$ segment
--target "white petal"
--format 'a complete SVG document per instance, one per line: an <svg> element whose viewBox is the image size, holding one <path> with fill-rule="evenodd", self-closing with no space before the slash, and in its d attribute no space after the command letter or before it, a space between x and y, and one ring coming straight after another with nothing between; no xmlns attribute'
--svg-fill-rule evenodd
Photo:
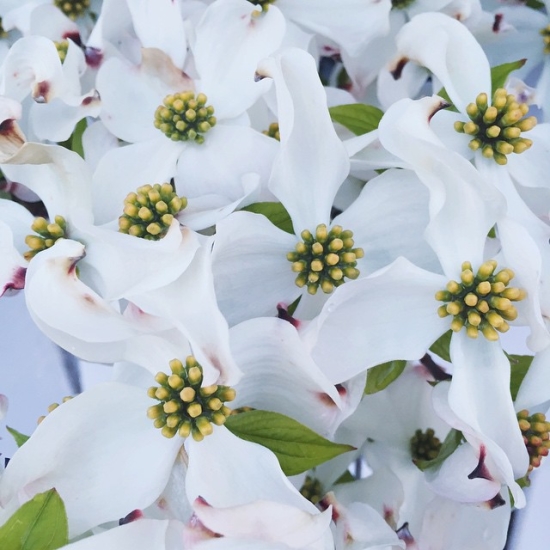
<svg viewBox="0 0 550 550"><path fill-rule="evenodd" d="M248 504L258 500L268 500L292 506L309 513L314 513L318 510L298 492L283 473L274 454L263 446L243 440L234 435L224 426L214 427L214 433L199 442L189 439L186 445L188 449L189 461L186 490L189 501L193 502L200 496L209 504L215 507L226 507Z"/></svg>
<svg viewBox="0 0 550 550"><path fill-rule="evenodd" d="M318 76L314 59L302 50L290 49L275 59L266 60L259 69L262 75L273 77L276 86L281 145L280 154L275 162L269 187L288 210L297 232L307 229L313 231L319 223L328 223L334 196L349 172L349 159L344 147L337 136L328 112L326 96Z"/></svg>
<svg viewBox="0 0 550 550"><path fill-rule="evenodd" d="M69 520L70 537L74 537L101 523L118 520L135 509L144 508L153 502L165 486L176 455L181 445L181 440L164 438L147 417L146 410L154 402L147 397L145 389L114 383L106 383L95 387L61 406L53 412L39 425L29 441L16 452L3 476L0 491L0 502L4 505L12 498L27 500L37 493L56 487L64 502Z"/></svg>
<svg viewBox="0 0 550 550"><path fill-rule="evenodd" d="M169 522L164 520L140 519L124 525L123 525L73 543L63 547L65 550L119 550L122 548L131 548L134 550L166 550L173 548L166 545L166 535Z"/></svg>
<svg viewBox="0 0 550 550"><path fill-rule="evenodd" d="M278 302L292 303L301 292L294 282L296 276L291 269L291 264L286 258L286 254L294 249L296 237L279 229L262 215L245 212L236 212L218 224L213 254L213 270L217 295L221 309L231 325L253 317L275 315Z"/></svg>
<svg viewBox="0 0 550 550"><path fill-rule="evenodd" d="M430 223L424 236L437 254L446 275L451 278L458 277L461 262L468 260L474 265L481 265L487 234L504 211L505 207L502 195L487 181L483 178L469 162L457 154L444 148L429 126L429 120L442 107L442 99L435 96L416 101L403 100L393 105L382 118L379 129L381 142L389 151L407 161L430 191Z"/></svg>
<svg viewBox="0 0 550 550"><path fill-rule="evenodd" d="M128 5L132 18L136 34L145 48L157 48L167 53L171 58L176 67L183 68L186 55L186 34L180 4L171 0L128 0Z"/></svg>
<svg viewBox="0 0 550 550"><path fill-rule="evenodd" d="M211 242L206 242L196 253L191 263L181 276L170 284L163 287L130 297L141 309L153 315L157 315L172 322L189 340L194 355L204 369L204 385L214 384L212 383L233 384L240 378L241 373L232 356L229 347L229 331L227 323L217 306L212 275L210 254Z"/></svg>
<svg viewBox="0 0 550 550"><path fill-rule="evenodd" d="M277 5L287 17L309 30L333 40L351 55L357 55L362 47L370 42L374 37L387 34L389 30L389 14L391 7L391 3L386 1L344 0L336 4L330 0L321 0L316 2L314 6L308 0L278 0Z"/></svg>
<svg viewBox="0 0 550 550"><path fill-rule="evenodd" d="M312 357L333 383L342 382L372 366L396 359L417 359L423 356L427 349L449 326L449 319L441 319L437 314L438 303L434 297L435 292L446 285L444 277L420 269L403 258L399 258L388 267L366 278L348 282L337 289L328 300L319 316L301 333L312 348Z"/></svg>
<svg viewBox="0 0 550 550"><path fill-rule="evenodd" d="M459 111L464 112L468 103L473 102L480 92L491 94L490 66L482 48L468 29L459 21L440 13L425 13L416 16L399 32L396 38L398 50L401 55L426 67L441 81L451 99Z"/></svg>
<svg viewBox="0 0 550 550"><path fill-rule="evenodd" d="M326 377L312 360L308 353L295 328L287 321L275 318L262 318L244 322L231 329L231 344L235 359L243 371L243 377L236 388L237 396L234 407L247 406L281 413L291 417L306 425L316 432L326 437L331 437L338 426L354 409L357 403L350 404L347 399L347 390L342 387L338 390Z"/></svg>
<svg viewBox="0 0 550 550"><path fill-rule="evenodd" d="M201 79L201 89L208 97L209 103L214 106L218 118L223 119L236 117L250 107L265 89L265 84L254 83L255 72L259 61L271 54L279 47L283 37L285 24L284 19L277 7L259 15L257 6L243 0L223 0L212 3L205 12L196 29L196 41L194 47L195 63Z"/></svg>
<svg viewBox="0 0 550 550"><path fill-rule="evenodd" d="M278 542L286 544L291 548L323 548L315 544L326 535L330 536L331 510L320 513L312 514L285 504L263 500L258 500L249 504L225 508L215 508L198 498L194 503L194 510L200 521L210 530L226 537L234 537L253 538L259 541Z"/></svg>
<svg viewBox="0 0 550 550"><path fill-rule="evenodd" d="M550 399L550 370L548 366L550 359L550 346L536 354L520 387L515 403L516 409L532 409L539 405L546 404Z"/></svg>

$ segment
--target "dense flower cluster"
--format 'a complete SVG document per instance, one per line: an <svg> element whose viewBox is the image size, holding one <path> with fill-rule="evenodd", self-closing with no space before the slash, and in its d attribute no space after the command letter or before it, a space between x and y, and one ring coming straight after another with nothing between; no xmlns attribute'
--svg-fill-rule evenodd
<svg viewBox="0 0 550 550"><path fill-rule="evenodd" d="M113 365L111 379L53 407L0 473L0 548L9 548L24 522L56 532L46 550L152 549L503 550L511 511L526 504L523 488L548 453L550 425L543 413L550 398L550 224L549 37L548 4L475 1L426 3L383 0L0 0L0 170L0 296L20 290L33 321L54 343L82 360ZM32 519L32 503L63 501L61 522ZM522 326L528 356L509 356L506 337ZM0 419L10 413L0 394Z"/></svg>

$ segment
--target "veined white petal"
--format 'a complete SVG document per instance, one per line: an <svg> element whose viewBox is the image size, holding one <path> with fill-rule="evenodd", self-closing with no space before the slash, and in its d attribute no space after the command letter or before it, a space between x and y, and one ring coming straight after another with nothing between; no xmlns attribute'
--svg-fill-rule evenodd
<svg viewBox="0 0 550 550"><path fill-rule="evenodd" d="M263 76L271 76L275 81L281 139L281 149L274 165L269 187L289 211L297 233L305 229L313 231L319 223L328 223L331 209L336 193L349 172L349 161L345 148L337 136L328 112L326 96L318 76L314 60L309 54L297 49L290 49L278 57L265 60L258 70Z"/></svg>
<svg viewBox="0 0 550 550"><path fill-rule="evenodd" d="M371 367L391 360L402 359L413 360L422 357L428 348L449 326L449 320L440 318L437 313L438 303L434 297L435 292L444 288L447 281L443 276L423 270L401 257L388 266L369 277L348 282L337 288L326 303L320 315L304 328L302 335L312 350L312 357L333 383L342 382Z"/></svg>
<svg viewBox="0 0 550 550"><path fill-rule="evenodd" d="M347 388L336 388L313 361L293 325L285 320L274 318L257 318L242 323L232 328L230 332L232 349L237 363L243 371L243 377L236 388L237 394L234 407L247 406L281 413L292 417L325 437L331 437L338 426L355 409L356 403L349 403ZM293 388L292 392L287 391L289 387Z"/></svg>

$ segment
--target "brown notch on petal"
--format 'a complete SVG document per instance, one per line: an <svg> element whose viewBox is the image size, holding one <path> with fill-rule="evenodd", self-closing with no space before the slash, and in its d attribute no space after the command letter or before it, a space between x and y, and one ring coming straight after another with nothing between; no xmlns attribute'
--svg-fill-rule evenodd
<svg viewBox="0 0 550 550"><path fill-rule="evenodd" d="M494 17L494 21L492 27L492 31L497 34L500 30L501 26L504 16L503 14L497 13Z"/></svg>
<svg viewBox="0 0 550 550"><path fill-rule="evenodd" d="M0 123L0 162L4 162L16 154L26 141L25 137L14 119L8 119Z"/></svg>
<svg viewBox="0 0 550 550"><path fill-rule="evenodd" d="M499 492L491 499L486 502L486 503L490 510L497 508L506 504L505 500Z"/></svg>
<svg viewBox="0 0 550 550"><path fill-rule="evenodd" d="M436 105L435 105L431 112L429 114L428 118L428 122L431 121L432 117L438 112L451 106L451 104L446 101L442 100Z"/></svg>
<svg viewBox="0 0 550 550"><path fill-rule="evenodd" d="M83 45L80 34L74 31L70 31L62 35L63 40L64 39L69 39L82 49Z"/></svg>
<svg viewBox="0 0 550 550"><path fill-rule="evenodd" d="M124 517L119 520L119 525L124 525L135 521L142 518L143 517L143 513L140 509L136 509Z"/></svg>
<svg viewBox="0 0 550 550"><path fill-rule="evenodd" d="M472 472L468 475L468 479L474 479L479 478L488 480L492 481L493 479L487 468L485 464L486 452L485 446L481 444L480 451L479 460L477 465Z"/></svg>
<svg viewBox="0 0 550 550"><path fill-rule="evenodd" d="M84 107L89 105L94 102L96 102L100 100L100 96L98 91L96 90L95 89L93 95L86 97L82 100L81 105L82 106Z"/></svg>
<svg viewBox="0 0 550 550"><path fill-rule="evenodd" d="M277 318L287 321L292 324L295 328L299 328L301 322L288 313L288 306L282 303L278 303L276 307L277 307Z"/></svg>
<svg viewBox="0 0 550 550"><path fill-rule="evenodd" d="M406 64L408 63L409 59L405 57L403 57L396 62L394 68L390 70L390 73L395 81L401 78L402 74L402 72Z"/></svg>
<svg viewBox="0 0 550 550"><path fill-rule="evenodd" d="M38 103L48 103L48 96L50 92L50 85L48 81L43 81L37 83L34 87L32 95L33 99Z"/></svg>
<svg viewBox="0 0 550 550"><path fill-rule="evenodd" d="M86 47L84 50L85 58L87 65L92 68L97 69L101 64L103 60L103 53L98 48L90 47Z"/></svg>

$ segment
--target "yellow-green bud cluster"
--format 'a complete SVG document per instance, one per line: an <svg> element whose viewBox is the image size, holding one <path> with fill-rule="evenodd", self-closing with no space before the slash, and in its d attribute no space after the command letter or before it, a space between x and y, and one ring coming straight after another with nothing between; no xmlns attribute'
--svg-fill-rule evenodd
<svg viewBox="0 0 550 550"><path fill-rule="evenodd" d="M440 317L452 316L451 329L458 333L464 326L469 337L477 338L480 331L489 340L494 341L499 339L498 332L505 332L509 330L508 322L517 318L517 311L512 302L524 299L526 295L525 290L507 286L515 274L511 269L506 268L494 273L498 262L491 260L482 264L475 275L470 262L463 262L460 282L452 280L447 283L445 290L438 291L435 296L436 300L446 302L437 309Z"/></svg>
<svg viewBox="0 0 550 550"><path fill-rule="evenodd" d="M206 95L201 93L197 95L191 91L187 91L166 96L162 104L155 110L154 125L169 138L175 141L191 141L201 144L205 141L204 134L217 124L214 116L214 107L206 105L207 99Z"/></svg>
<svg viewBox="0 0 550 550"><path fill-rule="evenodd" d="M308 475L306 477L300 490L301 495L314 504L318 504L321 500L324 495L323 486L319 480Z"/></svg>
<svg viewBox="0 0 550 550"><path fill-rule="evenodd" d="M61 405L58 403L54 403L50 405L49 405L47 409L48 413L47 414L51 413L51 412L56 409ZM67 396L62 399L62 404L73 399L73 396ZM39 424L45 419L47 415L43 415L38 418L37 423L38 424Z"/></svg>
<svg viewBox="0 0 550 550"><path fill-rule="evenodd" d="M532 415L526 410L521 410L517 415L518 421L529 456L530 460L530 464L528 470L528 474L535 468L539 467L543 458L549 454L550 444L550 424L543 413L537 413Z"/></svg>
<svg viewBox="0 0 550 550"><path fill-rule="evenodd" d="M544 48L543 50L545 54L550 54L550 24L545 27L545 28L540 30L540 34L543 38Z"/></svg>
<svg viewBox="0 0 550 550"><path fill-rule="evenodd" d="M410 441L410 450L413 461L424 460L434 460L438 455L442 445L441 441L436 437L433 429L429 428L424 432L420 429L416 430Z"/></svg>
<svg viewBox="0 0 550 550"><path fill-rule="evenodd" d="M294 251L287 254L287 258L292 264L292 270L298 274L295 280L296 285L300 287L306 286L309 294L316 294L319 287L324 293L330 293L337 287L344 283L344 278L355 279L361 274L356 267L358 259L362 258L364 253L362 248L354 248L353 231L345 230L340 226L335 226L329 231L324 223L317 226L314 236L308 229L301 232L302 241L297 243Z"/></svg>
<svg viewBox="0 0 550 550"><path fill-rule="evenodd" d="M280 141L280 135L279 124L276 122L270 124L268 130L262 132L263 134L273 138L279 141Z"/></svg>
<svg viewBox="0 0 550 550"><path fill-rule="evenodd" d="M79 17L84 14L86 10L90 7L90 0L54 0L54 5L58 8L68 17L73 20L77 19Z"/></svg>
<svg viewBox="0 0 550 550"><path fill-rule="evenodd" d="M39 235L30 235L26 236L25 241L30 250L24 253L24 257L28 262L38 253L53 246L58 239L66 237L67 228L65 219L61 216L55 216L53 223L49 223L44 217L36 217L30 228Z"/></svg>
<svg viewBox="0 0 550 550"><path fill-rule="evenodd" d="M69 43L68 40L65 39L60 41L54 42L61 62L62 64L65 60L68 52Z"/></svg>
<svg viewBox="0 0 550 550"><path fill-rule="evenodd" d="M124 213L119 218L119 231L134 236L150 240L160 240L167 232L176 214L186 207L188 200L184 197L178 197L173 188L168 182L163 184L145 185L139 187L136 192L129 193L124 201Z"/></svg>
<svg viewBox="0 0 550 550"><path fill-rule="evenodd" d="M0 16L0 39L3 39L8 37L8 32L4 29L2 19Z"/></svg>
<svg viewBox="0 0 550 550"><path fill-rule="evenodd" d="M227 386L219 385L213 385L202 387L203 377L203 370L194 357L188 356L184 366L180 360L174 359L170 362L171 376L161 371L154 378L159 385L148 388L148 396L159 401L159 404L149 407L147 414L150 419L154 420L155 427L161 429L162 434L166 437L171 438L178 434L182 437L192 436L194 440L200 441L213 432L213 425L223 425L232 411L223 403L234 400L235 396L235 390Z"/></svg>
<svg viewBox="0 0 550 550"><path fill-rule="evenodd" d="M515 96L507 93L505 89L499 88L494 93L491 106L488 102L488 94L482 93L477 96L475 103L470 103L465 109L471 121L465 122L455 122L454 127L457 132L466 134L472 137L468 145L474 151L481 150L482 155L487 158L492 158L500 165L505 165L507 161L507 155L514 153L520 154L532 146L532 140L521 137L521 133L531 130L537 123L535 116L525 117L529 109L527 104L517 102Z"/></svg>

